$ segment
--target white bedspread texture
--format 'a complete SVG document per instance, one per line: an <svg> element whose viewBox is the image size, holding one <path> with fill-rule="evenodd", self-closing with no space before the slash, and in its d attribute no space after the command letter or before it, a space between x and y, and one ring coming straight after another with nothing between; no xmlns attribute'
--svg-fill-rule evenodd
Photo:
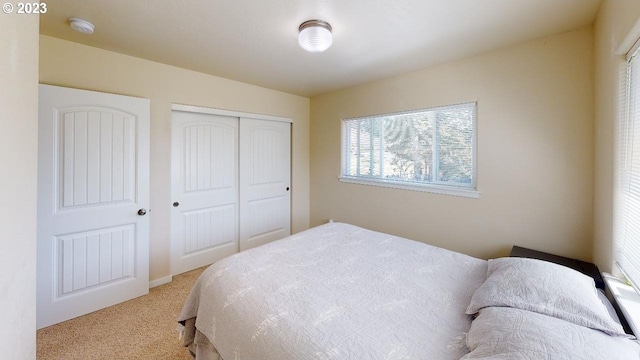
<svg viewBox="0 0 640 360"><path fill-rule="evenodd" d="M421 243L340 223L333 223L317 227L265 246L240 253L218 262L205 271L196 283L178 320L184 320L196 317L196 326L210 341L224 359L260 359L264 360L309 359L404 359L457 360L466 354L465 335L469 330L472 318L465 311L475 291L486 278L487 262L464 255Z"/></svg>
<svg viewBox="0 0 640 360"><path fill-rule="evenodd" d="M640 360L640 346L637 341L621 336L610 336L601 331L578 325L564 320L530 311L506 307L488 307L480 310L478 317L474 320L467 337L467 344L471 351L462 360L479 359L527 360L539 359L572 360Z"/></svg>
<svg viewBox="0 0 640 360"><path fill-rule="evenodd" d="M501 258L489 260L487 279L473 296L467 314L476 314L479 309L492 306L503 306L527 310L569 321L575 324L603 331L610 335L624 336L628 337L619 323L615 322L600 299L592 278L567 267L544 261L525 258Z"/></svg>

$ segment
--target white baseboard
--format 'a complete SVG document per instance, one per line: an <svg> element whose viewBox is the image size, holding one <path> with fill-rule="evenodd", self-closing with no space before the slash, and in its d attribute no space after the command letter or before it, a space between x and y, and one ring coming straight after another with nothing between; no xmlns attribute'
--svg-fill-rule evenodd
<svg viewBox="0 0 640 360"><path fill-rule="evenodd" d="M172 275L170 275L168 276L154 280L149 282L149 289L165 284L172 282Z"/></svg>

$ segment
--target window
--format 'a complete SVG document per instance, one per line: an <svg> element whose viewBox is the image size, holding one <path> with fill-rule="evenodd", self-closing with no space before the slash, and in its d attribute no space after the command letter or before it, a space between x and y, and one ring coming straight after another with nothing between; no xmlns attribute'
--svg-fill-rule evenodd
<svg viewBox="0 0 640 360"><path fill-rule="evenodd" d="M433 192L471 197L479 197L476 188L475 142L476 130L476 103L461 104L427 109L418 111L343 120L342 172L341 181Z"/></svg>
<svg viewBox="0 0 640 360"><path fill-rule="evenodd" d="M627 63L626 103L624 114L619 120L616 142L616 159L615 163L616 179L616 184L614 200L614 238L616 263L630 281L635 284L636 290L640 287L640 64L637 50L633 50L628 57Z"/></svg>

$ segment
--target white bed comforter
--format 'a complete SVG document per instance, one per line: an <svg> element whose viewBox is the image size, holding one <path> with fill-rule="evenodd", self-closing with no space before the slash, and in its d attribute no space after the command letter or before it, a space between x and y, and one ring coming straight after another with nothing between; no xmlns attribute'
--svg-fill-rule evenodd
<svg viewBox="0 0 640 360"><path fill-rule="evenodd" d="M273 243L237 254L212 265L197 281L180 316L181 321L196 318L196 327L226 360L239 359L283 360L290 359L459 359L468 352L465 342L465 333L469 330L472 318L464 313L473 294L486 278L487 262L482 260L421 243L340 223L332 223L311 229Z"/></svg>
<svg viewBox="0 0 640 360"><path fill-rule="evenodd" d="M473 322L467 340L469 348L474 351L464 357L463 360L480 359L520 360L539 359L568 360L640 360L640 346L637 341L623 336L610 336L601 331L595 330L553 317L530 311L507 307L489 307L481 310L478 316Z"/></svg>

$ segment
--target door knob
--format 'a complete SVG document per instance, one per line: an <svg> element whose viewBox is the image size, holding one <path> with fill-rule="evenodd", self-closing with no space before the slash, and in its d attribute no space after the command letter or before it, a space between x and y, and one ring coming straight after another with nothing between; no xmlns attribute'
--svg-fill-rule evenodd
<svg viewBox="0 0 640 360"><path fill-rule="evenodd" d="M140 209L139 209L137 213L138 213L138 215L142 216L146 215L147 211L146 209L142 208Z"/></svg>
<svg viewBox="0 0 640 360"><path fill-rule="evenodd" d="M178 207L180 205L179 202L173 202L173 207Z"/></svg>

